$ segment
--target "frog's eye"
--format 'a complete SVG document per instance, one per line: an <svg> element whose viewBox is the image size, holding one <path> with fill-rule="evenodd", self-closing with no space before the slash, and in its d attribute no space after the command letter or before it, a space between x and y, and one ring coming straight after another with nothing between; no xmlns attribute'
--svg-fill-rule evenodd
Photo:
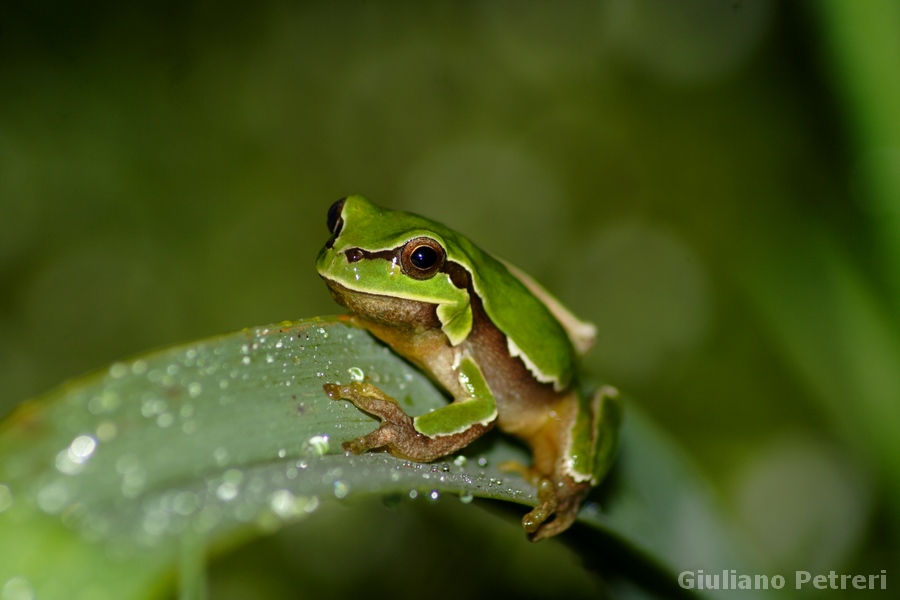
<svg viewBox="0 0 900 600"><path fill-rule="evenodd" d="M438 272L443 265L446 254L442 246L432 238L420 237L411 240L403 246L400 257L401 261L401 266L405 274L416 279L428 279Z"/></svg>
<svg viewBox="0 0 900 600"><path fill-rule="evenodd" d="M327 227L333 236L337 236L342 228L343 222L341 215L344 204L346 198L342 198L332 204L328 211L327 220Z"/></svg>

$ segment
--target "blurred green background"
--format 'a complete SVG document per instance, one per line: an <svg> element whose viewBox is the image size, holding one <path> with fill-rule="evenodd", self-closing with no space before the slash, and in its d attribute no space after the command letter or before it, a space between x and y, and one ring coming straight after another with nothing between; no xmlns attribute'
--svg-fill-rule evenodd
<svg viewBox="0 0 900 600"><path fill-rule="evenodd" d="M0 414L66 380L141 350L249 326L339 311L314 272L314 257L327 236L324 214L333 200L351 193L440 220L531 273L601 332L586 365L593 377L613 382L644 407L701 466L757 559L772 572L823 571L900 574L900 96L900 7L893 3L618 0L602 2L256 2L46 2L0 4ZM290 530L264 550L278 560L249 561L247 549L214 573L215 597L239 597L248 577L277 597L294 589L278 573L290 571ZM430 524L448 518L439 506L413 508L392 517ZM346 517L327 522L330 531L348 544L365 524Z"/></svg>

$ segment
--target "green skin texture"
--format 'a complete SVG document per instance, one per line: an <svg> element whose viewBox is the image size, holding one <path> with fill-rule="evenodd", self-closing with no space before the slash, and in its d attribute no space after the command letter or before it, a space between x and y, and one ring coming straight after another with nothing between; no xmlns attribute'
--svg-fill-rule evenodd
<svg viewBox="0 0 900 600"><path fill-rule="evenodd" d="M439 223L411 213L382 209L360 196L349 196L344 201L340 216L343 221L340 233L319 253L316 269L325 280L356 292L435 305L441 328L452 346L456 347L468 338L473 326L473 312L468 290L456 287L447 273L439 272L427 279L417 279L404 273L399 263L383 259L348 260L345 252L358 249L373 253L394 251L415 238L426 237L438 242L446 254L445 261L456 263L465 270L489 320L507 339L510 360L521 360L538 383L552 385L556 392L574 391L578 356L569 331L556 317L553 310L502 262L477 247L468 239ZM576 481L596 485L611 465L615 452L619 416L617 403L606 402L616 394L610 387L591 398L578 394L577 413L569 432L566 453L568 474ZM457 371L465 393L446 406L413 420L416 431L432 438L463 432L476 425L489 425L498 417L494 396L479 366L470 355L447 367Z"/></svg>

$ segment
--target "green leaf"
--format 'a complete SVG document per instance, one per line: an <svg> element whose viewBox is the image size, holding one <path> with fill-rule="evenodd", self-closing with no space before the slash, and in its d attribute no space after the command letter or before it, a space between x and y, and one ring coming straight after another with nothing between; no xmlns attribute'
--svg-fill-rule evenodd
<svg viewBox="0 0 900 600"><path fill-rule="evenodd" d="M900 299L900 248L900 170L897 165L900 160L900 115L896 109L900 100L900 80L895 76L900 68L900 11L896 2L888 0L871 0L867 2L843 2L839 0L810 3L809 8L819 19L821 27L821 45L827 62L825 66L833 73L836 90L843 100L842 107L854 154L859 199L871 216L871 226L879 245L881 264L886 268L887 282L894 295L894 307Z"/></svg>
<svg viewBox="0 0 900 600"><path fill-rule="evenodd" d="M451 493L534 505L535 491L521 478L498 468L504 460L529 461L522 447L496 432L476 449L434 464L412 463L379 452L347 457L340 449L341 442L373 430L374 420L348 403L330 401L321 390L322 383L367 378L396 398L411 415L441 406L446 400L424 376L364 333L330 317L246 330L143 355L78 380L22 406L0 424L0 588L40 598L149 598L171 590L176 564L195 565L198 545L232 543L312 516L322 504L351 497ZM683 569L745 568L747 564L718 514L708 491L678 452L629 404L624 427L621 457L609 481L587 503L579 518L586 525L565 536L605 573L637 581L662 594L680 592L673 576ZM182 576L184 593L203 588L191 566Z"/></svg>

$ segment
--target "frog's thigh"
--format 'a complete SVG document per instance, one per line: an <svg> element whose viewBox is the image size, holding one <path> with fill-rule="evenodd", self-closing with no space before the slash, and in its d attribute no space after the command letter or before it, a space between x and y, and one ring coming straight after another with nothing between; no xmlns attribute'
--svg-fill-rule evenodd
<svg viewBox="0 0 900 600"><path fill-rule="evenodd" d="M569 446L563 460L562 472L572 477L578 482L590 482L595 485L600 481L611 465L614 457L621 413L617 390L609 386L603 386L590 398L579 395L577 413L569 435Z"/></svg>
<svg viewBox="0 0 900 600"><path fill-rule="evenodd" d="M622 404L616 388L609 386L603 386L595 392L591 400L591 406L595 419L593 446L593 464L592 473L594 482L600 482L609 470L614 461L618 444L619 431L622 414Z"/></svg>

